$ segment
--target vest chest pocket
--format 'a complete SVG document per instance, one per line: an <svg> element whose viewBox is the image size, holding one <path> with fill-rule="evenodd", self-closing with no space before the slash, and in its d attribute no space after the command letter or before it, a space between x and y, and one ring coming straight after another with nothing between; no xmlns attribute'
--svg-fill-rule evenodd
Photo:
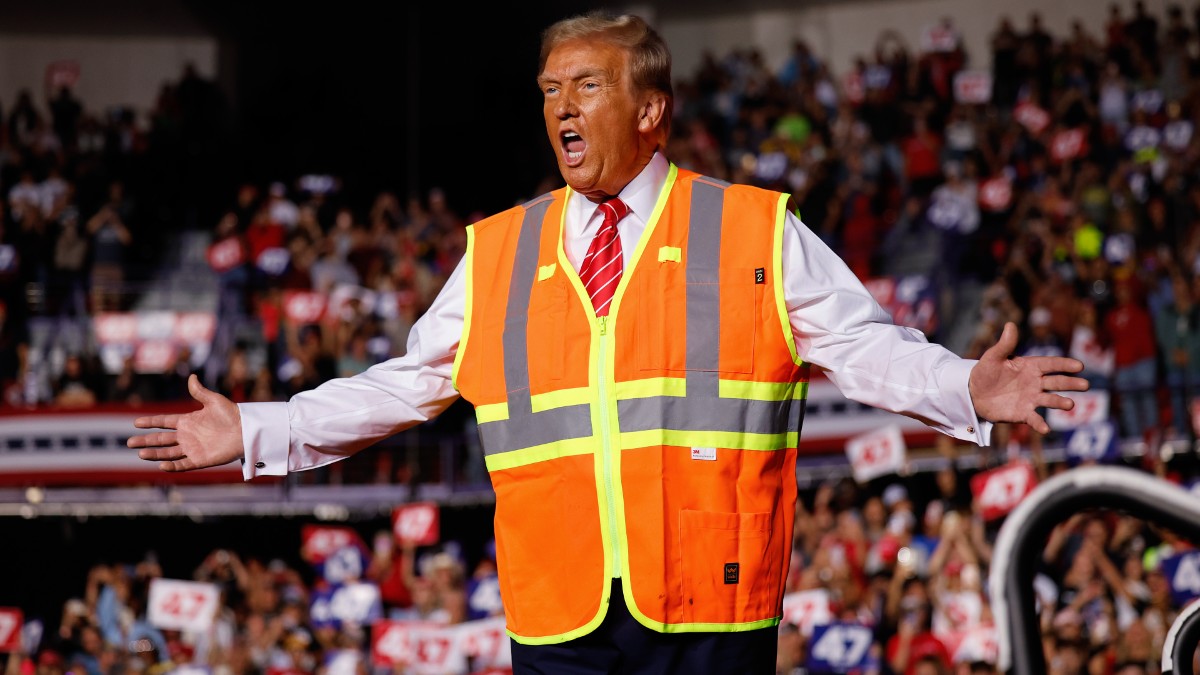
<svg viewBox="0 0 1200 675"><path fill-rule="evenodd" d="M686 267L667 261L648 271L638 285L637 363L642 370L663 371L713 371L729 373L748 373L753 371L755 339L764 285L756 282L757 269L727 269Z"/></svg>

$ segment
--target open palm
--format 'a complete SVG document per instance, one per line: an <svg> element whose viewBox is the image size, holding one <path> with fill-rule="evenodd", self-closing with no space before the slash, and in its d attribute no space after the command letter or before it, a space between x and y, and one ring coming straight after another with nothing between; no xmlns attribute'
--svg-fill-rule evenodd
<svg viewBox="0 0 1200 675"><path fill-rule="evenodd" d="M190 413L146 416L135 419L134 426L140 429L169 429L132 437L126 443L131 448L138 448L140 459L159 462L159 468L168 472L187 471L226 464L244 456L240 413L236 404L226 397L205 388L193 373L188 380L189 392L203 407Z"/></svg>

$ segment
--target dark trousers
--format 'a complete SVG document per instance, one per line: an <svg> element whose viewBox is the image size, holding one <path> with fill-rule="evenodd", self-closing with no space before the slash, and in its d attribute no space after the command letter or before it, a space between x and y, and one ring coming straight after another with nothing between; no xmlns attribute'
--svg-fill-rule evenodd
<svg viewBox="0 0 1200 675"><path fill-rule="evenodd" d="M523 645L512 641L511 647L514 675L775 675L779 629L772 627L742 632L720 633L659 633L640 624L630 615L624 600L619 580L613 580L610 606L600 626L589 634L560 644L542 645Z"/></svg>

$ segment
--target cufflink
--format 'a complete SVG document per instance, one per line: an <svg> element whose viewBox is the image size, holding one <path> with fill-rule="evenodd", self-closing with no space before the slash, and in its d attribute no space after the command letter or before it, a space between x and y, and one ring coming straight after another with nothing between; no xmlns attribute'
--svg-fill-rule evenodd
<svg viewBox="0 0 1200 675"><path fill-rule="evenodd" d="M260 469L265 468L266 464L264 462L260 461L255 463L255 467Z"/></svg>
<svg viewBox="0 0 1200 675"><path fill-rule="evenodd" d="M972 425L968 425L966 428L967 433L972 434L976 433L975 432L975 427Z"/></svg>

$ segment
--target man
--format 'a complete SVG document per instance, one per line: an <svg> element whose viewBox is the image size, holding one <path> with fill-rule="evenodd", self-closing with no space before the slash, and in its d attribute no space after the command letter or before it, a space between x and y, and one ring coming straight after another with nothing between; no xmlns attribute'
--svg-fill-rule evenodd
<svg viewBox="0 0 1200 675"><path fill-rule="evenodd" d="M1084 390L1084 381L1054 372L1078 372L1079 364L1066 359L1006 359L1018 340L1014 325L979 362L963 360L914 331L896 327L852 273L790 210L787 195L721 182L678 169L662 154L672 122L671 56L663 40L639 17L595 14L560 21L544 33L539 75L547 132L567 187L473 224L467 253L427 313L413 327L406 355L293 397L288 403L235 405L191 381L203 409L189 414L139 418L136 427L170 429L130 439L130 446L171 472L243 460L245 477L310 469L336 460L443 412L460 394L474 405L496 499L496 534L500 585L517 673L772 673L796 497L796 453L809 361L825 368L841 390L853 398L920 418L945 433L985 445L992 421L1027 422L1045 431L1037 406L1069 409L1073 402L1050 391Z"/></svg>

